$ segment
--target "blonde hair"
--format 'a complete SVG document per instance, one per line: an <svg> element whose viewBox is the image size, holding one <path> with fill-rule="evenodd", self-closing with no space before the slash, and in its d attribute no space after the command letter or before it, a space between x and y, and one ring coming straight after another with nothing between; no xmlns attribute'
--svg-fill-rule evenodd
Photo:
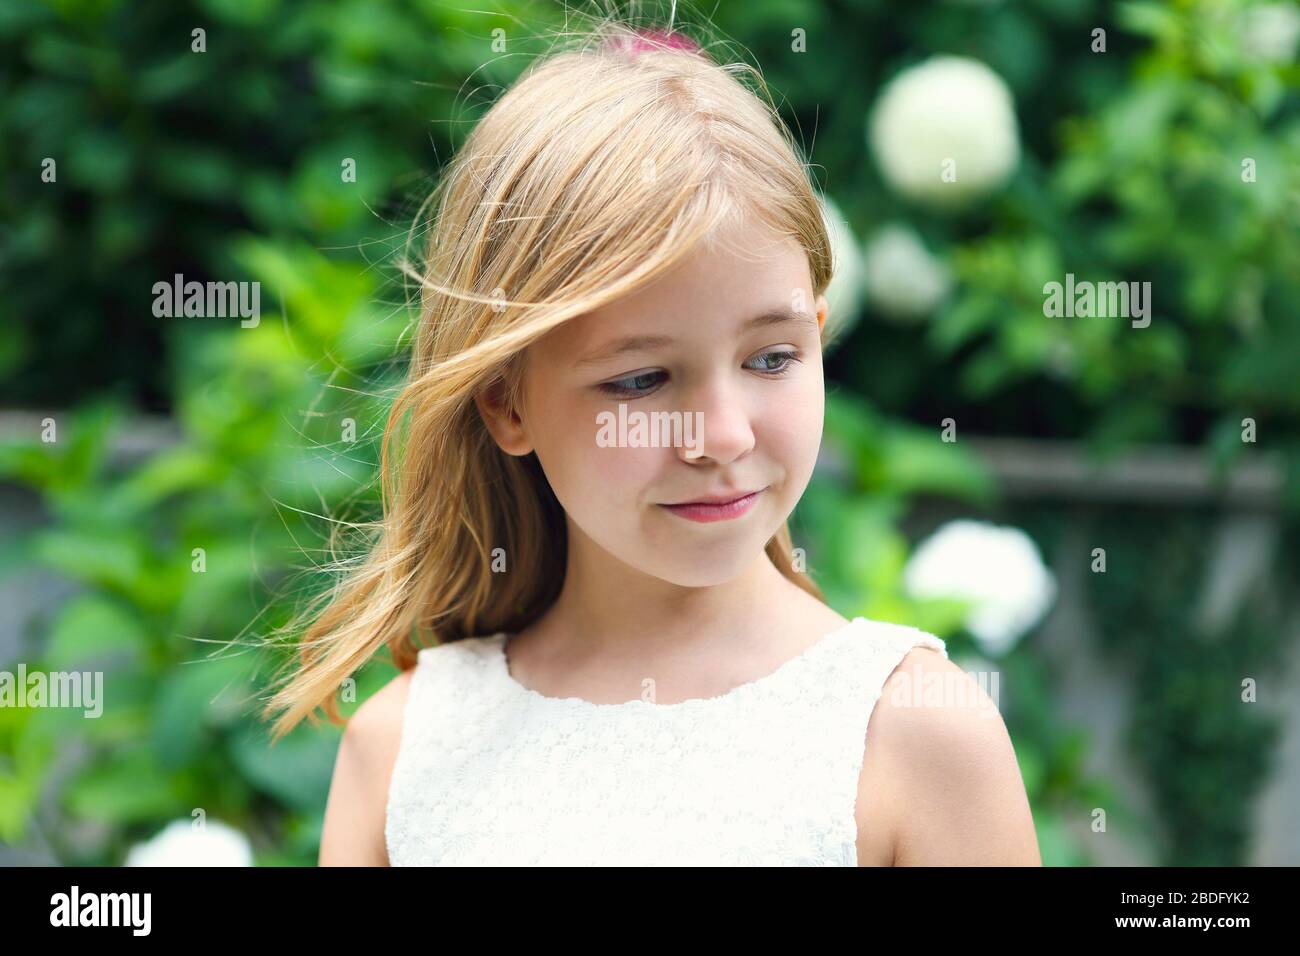
<svg viewBox="0 0 1300 956"><path fill-rule="evenodd" d="M569 46L537 60L476 124L421 210L435 209L421 269L407 269L420 285L420 317L406 381L387 418L380 457L382 512L370 547L303 616L295 670L264 707L276 740L319 708L339 724L336 696L342 683L386 644L398 669L411 668L421 646L527 626L560 594L566 560L565 518L534 454L513 457L496 446L471 399L483 388L501 386L509 402L518 404L523 349L561 324L620 297L666 273L732 217L746 214L801 245L808 257L814 296L822 295L831 279L831 252L823 205L756 68L742 63L720 64L704 50L651 38L618 19L606 19ZM817 585L793 567L790 529L785 523L764 550L785 577L823 601ZM491 553L499 547L509 556L509 573L493 573Z"/></svg>

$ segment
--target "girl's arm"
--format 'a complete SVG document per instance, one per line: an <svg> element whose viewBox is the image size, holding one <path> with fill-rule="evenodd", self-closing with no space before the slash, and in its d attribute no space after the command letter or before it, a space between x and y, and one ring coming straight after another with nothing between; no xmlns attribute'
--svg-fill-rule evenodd
<svg viewBox="0 0 1300 956"><path fill-rule="evenodd" d="M864 787L883 785L885 795L875 797L882 805L892 843L894 865L1042 866L1029 803L1014 750L1001 715L981 686L955 664L929 648L916 648L909 652L890 677L869 722L868 743L873 780L864 779Z"/></svg>
<svg viewBox="0 0 1300 956"><path fill-rule="evenodd" d="M413 670L401 673L363 703L348 721L338 751L324 818L319 860L321 866L389 866L384 830L388 789L400 741L403 714Z"/></svg>

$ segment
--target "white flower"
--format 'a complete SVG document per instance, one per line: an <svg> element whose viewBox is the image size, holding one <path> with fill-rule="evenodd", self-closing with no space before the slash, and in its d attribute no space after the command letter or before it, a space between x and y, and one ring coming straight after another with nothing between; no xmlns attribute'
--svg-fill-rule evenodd
<svg viewBox="0 0 1300 956"><path fill-rule="evenodd" d="M995 657L1004 653L1042 618L1057 596L1055 577L1044 565L1032 540L1022 530L969 520L957 520L945 524L915 550L904 571L904 587L914 598L947 597L973 602L965 624L977 641L983 653Z"/></svg>
<svg viewBox="0 0 1300 956"><path fill-rule="evenodd" d="M947 296L951 287L951 278L945 265L927 251L918 235L908 227L895 224L881 228L869 242L865 255L864 274L866 293L873 306L887 317L906 320L923 318L931 314Z"/></svg>
<svg viewBox="0 0 1300 956"><path fill-rule="evenodd" d="M842 340L856 323L861 311L863 299L863 255L857 240L839 208L829 197L822 197L823 210L832 249L833 275L825 294L828 301L827 342L825 351L829 351Z"/></svg>
<svg viewBox="0 0 1300 956"><path fill-rule="evenodd" d="M936 56L899 74L881 92L868 122L868 137L884 177L891 187L908 197L937 205L956 206L1001 186L1010 176L1019 161L1019 135L1009 87L989 68L979 61L955 56Z"/></svg>
<svg viewBox="0 0 1300 956"><path fill-rule="evenodd" d="M1245 9L1241 14L1240 25L1242 50L1248 56L1269 63L1289 63L1294 59L1297 42L1300 38L1300 11L1290 4L1274 3Z"/></svg>
<svg viewBox="0 0 1300 956"><path fill-rule="evenodd" d="M252 850L248 840L240 831L218 821L205 821L200 825L188 819L178 819L169 824L152 839L132 847L125 862L125 866L253 866Z"/></svg>

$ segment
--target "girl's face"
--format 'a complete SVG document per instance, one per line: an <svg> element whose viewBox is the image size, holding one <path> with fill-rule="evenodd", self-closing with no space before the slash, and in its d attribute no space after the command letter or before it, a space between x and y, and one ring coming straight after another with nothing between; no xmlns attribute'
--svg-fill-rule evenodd
<svg viewBox="0 0 1300 956"><path fill-rule="evenodd" d="M639 291L565 324L527 348L521 415L511 417L479 397L483 417L503 450L519 456L533 450L568 517L571 560L615 561L676 585L698 587L728 581L746 570L790 515L810 480L822 436L824 399L819 332L828 312L825 297L814 298L806 255L796 242L746 225L725 231L716 245L699 247L682 266ZM698 521L665 505L735 497L757 491L745 513L722 520Z"/></svg>

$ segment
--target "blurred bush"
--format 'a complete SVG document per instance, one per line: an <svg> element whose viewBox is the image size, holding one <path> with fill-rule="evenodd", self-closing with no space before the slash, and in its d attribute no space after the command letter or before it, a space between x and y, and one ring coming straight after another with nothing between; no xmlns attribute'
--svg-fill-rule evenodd
<svg viewBox="0 0 1300 956"><path fill-rule="evenodd" d="M53 520L12 546L85 587L78 596L36 623L28 670L104 670L106 707L97 720L63 709L0 708L0 740L11 765L0 767L0 839L15 843L32 824L63 862L115 863L168 819L189 818L196 808L251 835L261 863L314 861L338 729L301 727L272 748L253 712L267 668L280 662L258 639L287 621L296 600L325 584L310 573L329 545L328 522L354 519L378 502L373 476L386 409L385 384L396 373L389 363L408 316L375 303L375 276L306 248L249 237L231 246L231 253L250 273L283 289L290 320L267 314L255 328L196 333L176 359L183 387L176 399L179 440L140 463L117 463L108 450L129 424L120 406L96 402L57 422L58 441L0 445L0 473L39 490ZM358 701L380 685L385 664L358 675ZM60 780L56 800L46 790L47 778Z"/></svg>

